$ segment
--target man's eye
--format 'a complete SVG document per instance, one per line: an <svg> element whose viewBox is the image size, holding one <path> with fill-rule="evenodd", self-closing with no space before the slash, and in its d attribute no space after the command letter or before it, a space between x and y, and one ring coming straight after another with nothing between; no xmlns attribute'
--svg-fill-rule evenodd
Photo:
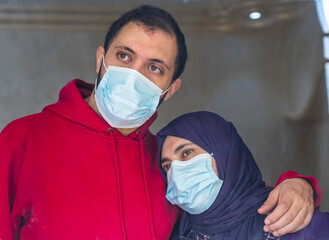
<svg viewBox="0 0 329 240"><path fill-rule="evenodd" d="M118 57L122 60L124 61L128 61L129 59L129 55L128 55L124 53L118 53Z"/></svg>
<svg viewBox="0 0 329 240"><path fill-rule="evenodd" d="M153 65L151 65L150 68L151 71L157 73L162 73L162 71L157 67Z"/></svg>

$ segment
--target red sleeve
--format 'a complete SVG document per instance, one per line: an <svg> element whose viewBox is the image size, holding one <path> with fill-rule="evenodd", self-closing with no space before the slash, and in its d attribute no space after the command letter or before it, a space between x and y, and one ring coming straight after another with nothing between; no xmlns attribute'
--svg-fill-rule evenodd
<svg viewBox="0 0 329 240"><path fill-rule="evenodd" d="M304 176L294 171L288 171L286 172L280 176L276 184L276 186L277 186L285 180L293 178L302 178L309 182L311 185L313 189L314 193L314 204L316 209L319 205L321 201L322 197L322 191L319 186L318 183L317 179L312 176Z"/></svg>

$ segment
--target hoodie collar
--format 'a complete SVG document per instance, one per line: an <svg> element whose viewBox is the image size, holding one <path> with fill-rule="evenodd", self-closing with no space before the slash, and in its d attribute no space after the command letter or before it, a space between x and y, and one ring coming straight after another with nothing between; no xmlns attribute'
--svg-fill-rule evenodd
<svg viewBox="0 0 329 240"><path fill-rule="evenodd" d="M90 96L94 88L94 84L87 83L79 79L74 79L64 86L60 92L58 102L54 104L46 106L42 111L51 111L61 116L84 126L101 132L106 132L110 128L116 129L109 125L106 121L91 108L85 100L86 97ZM136 132L140 132L143 137L157 117L157 112L155 112L150 119L149 119L141 126L129 135L127 136L136 137ZM121 133L115 130L115 135L120 135Z"/></svg>

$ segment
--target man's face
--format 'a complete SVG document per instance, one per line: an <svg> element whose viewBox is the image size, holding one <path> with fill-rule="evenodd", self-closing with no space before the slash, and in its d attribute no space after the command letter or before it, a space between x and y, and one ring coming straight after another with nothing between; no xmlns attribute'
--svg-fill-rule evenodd
<svg viewBox="0 0 329 240"><path fill-rule="evenodd" d="M172 80L175 68L175 61L178 49L177 46L176 38L173 34L169 34L161 30L150 31L142 25L138 25L134 22L130 22L122 28L112 41L105 56L105 65L124 67L133 69L139 72L159 87L164 91L169 87ZM102 59L104 52L104 47L99 47L97 51L97 72L101 65L101 77L103 76L106 70L102 64ZM176 80L171 88L168 92L166 99L167 99L179 88L180 82L180 78L179 81Z"/></svg>

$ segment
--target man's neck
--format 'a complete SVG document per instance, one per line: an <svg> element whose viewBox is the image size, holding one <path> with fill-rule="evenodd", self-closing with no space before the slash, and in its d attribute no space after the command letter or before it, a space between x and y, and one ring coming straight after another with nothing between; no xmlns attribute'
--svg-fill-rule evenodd
<svg viewBox="0 0 329 240"><path fill-rule="evenodd" d="M88 96L85 100L90 107L99 115L102 117L99 111L98 110L95 99L95 91L94 89L90 96ZM116 128L116 130L120 132L122 135L127 136L133 132L137 129L137 127L135 128Z"/></svg>

